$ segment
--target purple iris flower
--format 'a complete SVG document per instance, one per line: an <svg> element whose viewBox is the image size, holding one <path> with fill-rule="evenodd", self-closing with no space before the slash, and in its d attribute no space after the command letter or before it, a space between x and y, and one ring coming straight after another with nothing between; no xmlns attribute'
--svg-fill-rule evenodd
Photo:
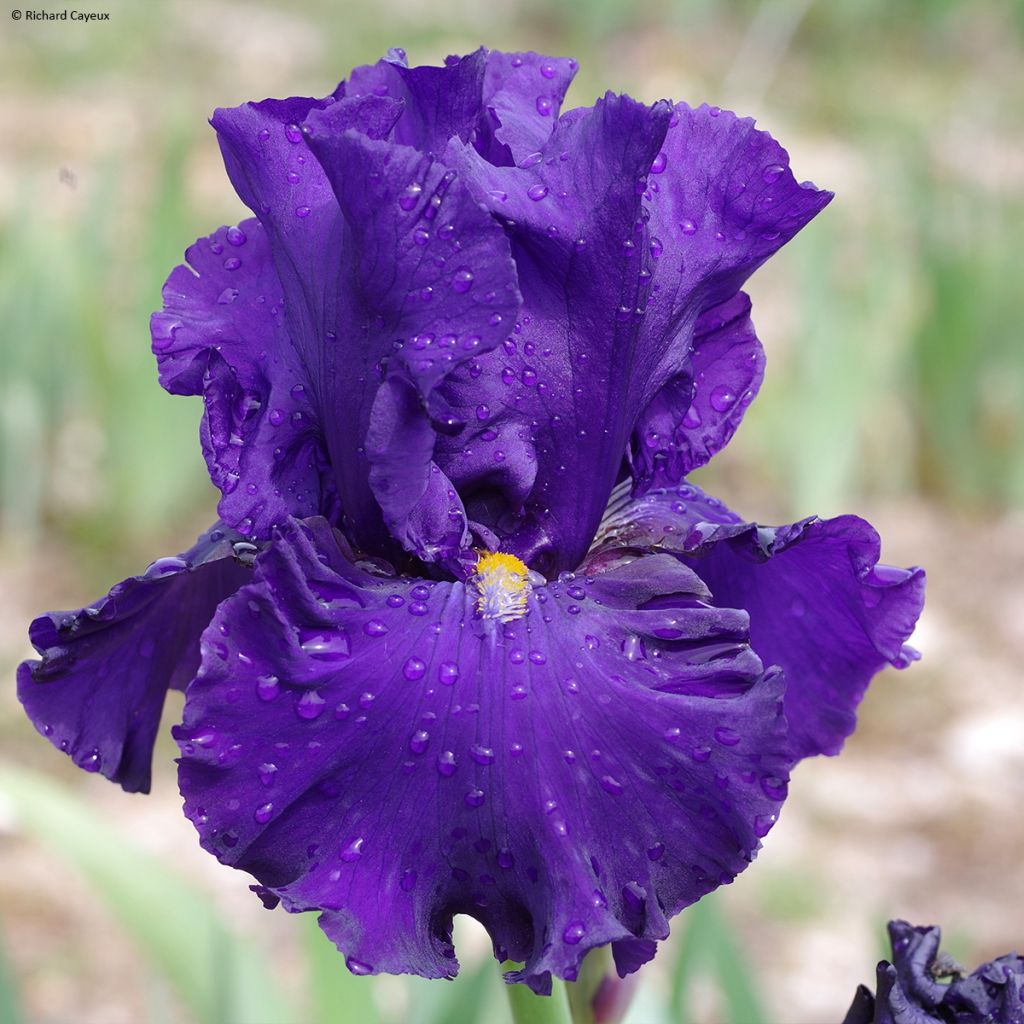
<svg viewBox="0 0 1024 1024"><path fill-rule="evenodd" d="M743 870L776 820L796 761L840 749L871 676L915 657L905 644L923 603L924 573L878 565L878 535L854 516L768 528L747 522L685 480L728 442L761 382L763 357L742 283L826 204L832 196L794 178L785 150L750 121L714 107L641 103L617 94L560 115L574 61L482 50L436 67L408 68L401 52L356 71L329 96L255 102L213 115L229 178L256 217L197 241L168 280L152 329L161 382L171 393L203 396L202 447L220 498L220 525L180 558L161 561L82 612L43 616L31 631L43 660L21 666L18 692L36 726L77 762L135 791L148 789L152 744L167 686L189 685L178 738L184 807L210 853L255 876L264 902L316 912L353 972L454 976L451 916L470 913L488 928L498 957L525 962L509 979L549 992L552 975L573 979L587 950L609 943L622 975L650 960L673 915Z"/></svg>
<svg viewBox="0 0 1024 1024"><path fill-rule="evenodd" d="M1024 957L1012 953L986 963L969 973L949 957L939 952L941 933L938 927L914 927L903 920L889 922L888 930L892 948L893 962L881 961L877 966L877 987L875 995L865 986L860 986L843 1024L1024 1024Z"/></svg>

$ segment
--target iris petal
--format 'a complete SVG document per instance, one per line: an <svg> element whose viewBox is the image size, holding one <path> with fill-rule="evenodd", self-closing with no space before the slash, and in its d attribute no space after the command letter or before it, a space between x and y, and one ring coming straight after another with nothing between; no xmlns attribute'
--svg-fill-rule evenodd
<svg viewBox="0 0 1024 1024"><path fill-rule="evenodd" d="M199 538L196 546L179 556L157 560L142 574L119 583L95 603L78 611L48 613L33 621L29 636L43 659L23 662L18 671L18 696L37 729L84 770L99 772L132 793L149 791L153 745L168 687L183 689L199 665L199 635L209 623L218 602L236 591L251 575L233 559L233 542L241 538L218 525Z"/></svg>
<svg viewBox="0 0 1024 1024"><path fill-rule="evenodd" d="M458 430L464 424L446 405L438 391L446 378L467 360L498 345L510 328L519 306L515 269L504 233L479 207L454 171L411 148L373 140L337 125L335 106L310 117L306 127L310 146L329 176L345 223L336 328L348 361L346 372L373 383L349 390L345 417L335 416L327 426L327 443L345 496L361 494L366 474L374 501L355 522L382 516L392 534L405 547L427 561L453 554L469 540L462 502L432 459L437 436ZM360 458L359 439L365 442L365 458ZM320 386L331 384L332 376L324 375Z"/></svg>
<svg viewBox="0 0 1024 1024"><path fill-rule="evenodd" d="M879 564L880 538L864 519L849 515L826 520L813 517L787 526L767 527L745 521L695 486L684 483L677 488L654 488L633 501L626 492L613 504L587 563L595 568L622 558L625 551L646 550L674 552L696 571L711 590L717 607L743 608L750 616L750 644L766 665L780 665L786 676L785 708L795 757L837 753L856 725L856 709L872 677L886 665L904 667L918 656L906 643L923 606L925 575L920 568L905 569Z"/></svg>
<svg viewBox="0 0 1024 1024"><path fill-rule="evenodd" d="M665 354L665 363L684 357L695 317L734 296L751 273L791 238L830 202L832 193L795 180L787 153L768 133L756 129L754 121L705 104L696 109L681 103L675 105L663 147L650 166L645 197L657 266L649 310L650 323L677 341Z"/></svg>
<svg viewBox="0 0 1024 1024"><path fill-rule="evenodd" d="M545 572L576 567L585 552L620 469L625 447L640 407L651 397L643 395L654 344L641 330L649 276L641 201L635 185L661 146L671 112L666 103L650 107L610 94L591 108L564 115L538 156L521 167L491 167L474 150L452 143L448 159L458 163L494 216L507 226L524 301L519 324L502 346L454 376L449 400L465 410L467 429L445 442L440 465L461 490L496 484L486 464L518 462L514 482L533 478L525 516L511 520L520 510L516 494L505 494L504 514L486 523L522 556ZM503 433L521 441L512 451L504 446Z"/></svg>
<svg viewBox="0 0 1024 1024"><path fill-rule="evenodd" d="M764 354L750 319L750 299L742 291L733 298L701 315L696 322L690 359L685 371L665 384L639 419L633 441L633 472L641 487L646 488L655 477L663 484L676 484L727 445L759 388L764 373Z"/></svg>
<svg viewBox="0 0 1024 1024"><path fill-rule="evenodd" d="M558 118L563 100L577 70L577 62L571 59L550 57L531 52L507 53L493 51L488 54L484 86L484 105L492 115L494 145L487 159L496 164L520 163L542 148L550 137ZM484 142L477 141L477 149L484 153Z"/></svg>
<svg viewBox="0 0 1024 1024"><path fill-rule="evenodd" d="M224 520L247 535L266 536L272 525L293 513L337 516L338 498L306 372L283 319L284 298L264 228L258 220L248 220L236 227L222 228L191 246L186 253L187 264L175 268L163 288L163 310L152 317L153 350L157 358L161 384L172 394L203 395L204 403L201 439L211 478L223 494L217 509Z"/></svg>
<svg viewBox="0 0 1024 1024"><path fill-rule="evenodd" d="M320 910L322 925L358 973L385 971L449 977L457 968L449 937L452 914L471 913L488 927L499 957L526 961L514 977L544 991L552 974L573 978L587 949L613 942L621 971L635 970L668 932L668 917L744 869L779 811L788 765L779 673L765 673L744 643L746 615L709 608L706 590L692 571L667 555L644 557L592 578L568 578L533 589L525 617L503 624L479 619L471 583L434 583L366 573L322 519L285 528L258 562L255 582L223 606L204 638L203 667L188 693L183 725L175 732L182 750L180 785L204 845L222 860L256 875L267 899L280 899L290 910Z"/></svg>

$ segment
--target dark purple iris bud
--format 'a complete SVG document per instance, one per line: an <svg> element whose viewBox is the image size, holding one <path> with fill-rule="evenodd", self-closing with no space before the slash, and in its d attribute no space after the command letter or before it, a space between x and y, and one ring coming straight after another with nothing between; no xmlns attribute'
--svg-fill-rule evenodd
<svg viewBox="0 0 1024 1024"><path fill-rule="evenodd" d="M90 619L89 646L75 647L54 629L34 629L43 667L23 669L22 694L31 715L83 763L96 748L105 772L129 788L142 788L165 687L192 675L178 739L184 806L209 852L254 876L263 901L316 912L353 972L453 976L452 915L470 913L489 929L498 959L523 962L509 978L549 992L552 976L573 979L587 950L608 944L622 976L651 960L675 913L736 876L753 858L784 802L790 769L805 755L838 752L872 675L916 656L905 644L923 604L923 573L879 565L878 535L855 516L768 528L744 521L684 479L727 444L758 387L764 366L742 282L828 203L831 195L794 179L785 150L750 121L717 109L607 95L591 106L560 113L574 61L482 50L439 67L408 68L401 53L355 72L328 97L261 101L213 115L230 180L255 217L196 241L169 279L151 327L161 382L172 393L203 396L202 447L234 543L213 555L184 556L173 599L118 603L108 629ZM133 658L162 629L159 669Z"/></svg>
<svg viewBox="0 0 1024 1024"><path fill-rule="evenodd" d="M891 921L888 927L892 950L892 962L882 960L877 966L876 991L874 995L866 986L860 985L843 1024L1024 1024L1024 957L1012 953L983 964L970 972L939 951L941 936L939 927L914 927L903 920Z"/></svg>

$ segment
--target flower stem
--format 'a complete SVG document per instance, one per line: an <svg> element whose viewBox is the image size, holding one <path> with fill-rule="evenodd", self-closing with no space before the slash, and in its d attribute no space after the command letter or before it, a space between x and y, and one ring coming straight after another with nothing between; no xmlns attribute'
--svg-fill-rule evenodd
<svg viewBox="0 0 1024 1024"><path fill-rule="evenodd" d="M595 1024L596 1019L594 1004L594 998L610 966L610 955L607 947L599 947L590 951L583 960L577 981L566 985L567 994L571 1015L572 1024Z"/></svg>

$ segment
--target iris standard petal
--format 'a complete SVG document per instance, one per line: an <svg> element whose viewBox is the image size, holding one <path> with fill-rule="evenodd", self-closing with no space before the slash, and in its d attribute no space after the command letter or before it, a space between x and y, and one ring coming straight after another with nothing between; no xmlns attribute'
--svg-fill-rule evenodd
<svg viewBox="0 0 1024 1024"><path fill-rule="evenodd" d="M481 48L465 57L449 56L442 67L428 66L408 67L403 55L396 52L375 64L355 69L336 94L348 97L369 95L386 96L402 102L402 113L389 139L440 156L452 137L470 143L492 164L512 165L543 146L553 129L565 94L578 66L574 60L544 56L533 52L505 53Z"/></svg>
<svg viewBox="0 0 1024 1024"><path fill-rule="evenodd" d="M161 385L172 394L204 396L201 438L211 478L223 494L217 509L224 521L249 536L267 536L273 524L293 514L338 516L338 497L305 367L283 319L284 299L265 230L258 220L248 220L236 227L222 228L191 246L186 253L187 263L174 269L163 288L163 309L152 317L151 326Z"/></svg>
<svg viewBox="0 0 1024 1024"><path fill-rule="evenodd" d="M401 104L401 114L388 137L389 141L435 155L442 155L450 138L469 139L477 128L483 113L483 88L488 54L481 48L467 56L447 58L443 66L408 67L404 61L392 57L355 69L337 92L347 97L371 95L388 97Z"/></svg>
<svg viewBox="0 0 1024 1024"><path fill-rule="evenodd" d="M779 665L787 676L785 707L795 757L837 753L857 722L855 712L872 677L887 664L902 668L918 655L906 644L924 603L925 572L879 564L880 540L872 526L855 515L825 520L810 518L787 526L767 527L747 522L693 485L683 484L676 488L656 488L633 500L625 490L613 504L586 564L596 567L621 557L624 550L670 551L684 558L711 590L716 606L744 609L750 616L750 643L766 665Z"/></svg>
<svg viewBox="0 0 1024 1024"><path fill-rule="evenodd" d="M282 392L303 397L298 413L312 429L319 447L299 460L299 468L320 484L318 497L308 479L274 489L250 480L258 516L233 517L233 523L261 537L286 509L305 511L338 512L332 493L344 493L343 511L350 534L367 550L388 551L388 527L401 544L427 560L453 553L469 536L460 500L431 459L437 432L457 430L460 424L436 393L438 383L460 362L501 342L518 306L514 269L505 237L448 168L411 148L377 141L392 130L404 106L396 99L374 93L325 101L267 101L217 113L214 118L233 183L265 227L286 313L275 342L291 345ZM251 413L251 436L265 435L270 452L292 465L271 410L263 403ZM248 439L231 433L214 441L227 451ZM325 462L330 467L330 489L321 482ZM265 450L250 457L266 466ZM266 369L265 349L259 348L260 369ZM296 415L278 402L276 414Z"/></svg>
<svg viewBox="0 0 1024 1024"><path fill-rule="evenodd" d="M695 325L692 347L686 370L665 384L641 416L633 438L633 475L644 489L656 478L661 484L676 484L693 470L706 464L732 437L759 388L764 372L764 353L750 320L750 298L743 292L701 315Z"/></svg>
<svg viewBox="0 0 1024 1024"><path fill-rule="evenodd" d="M476 144L477 149L495 164L518 164L543 148L553 132L566 93L578 69L577 62L573 59L544 56L533 52L505 53L492 50L487 56L483 93L485 111L491 115L489 119L481 118L483 126L490 125L493 142L485 142L487 131L482 126Z"/></svg>
<svg viewBox="0 0 1024 1024"><path fill-rule="evenodd" d="M158 559L142 574L119 583L95 603L78 611L48 613L32 621L29 638L43 659L23 662L18 669L18 697L39 732L84 770L101 773L130 792L149 792L152 751L168 687L183 689L199 665L199 636L209 623L219 602L237 590L252 574L233 558L233 544L241 538L218 525L199 538L195 546L179 556Z"/></svg>
<svg viewBox="0 0 1024 1024"><path fill-rule="evenodd" d="M432 458L437 437L461 430L465 423L443 398L440 386L462 363L497 346L510 330L519 306L516 271L504 233L470 195L455 171L412 148L370 139L337 123L335 106L311 116L305 126L310 145L333 186L345 224L337 315L339 346L345 353L346 373L378 384L343 391L341 381L334 380L333 401L345 401L345 415L326 423L327 445L345 497L364 493L366 476L375 504L354 520L354 537L362 540L362 520L382 515L389 531L403 546L426 561L453 555L469 541L462 501Z"/></svg>
<svg viewBox="0 0 1024 1024"><path fill-rule="evenodd" d="M798 184L790 169L788 153L767 133L756 129L754 121L705 104L695 109L681 102L675 105L663 146L645 175L645 203L649 213L650 244L655 258L654 283L648 305L649 325L676 341L664 351L663 361L668 367L685 357L694 320L699 314L733 297L751 273L809 222L833 197L809 183Z"/></svg>
<svg viewBox="0 0 1024 1024"><path fill-rule="evenodd" d="M707 593L693 572L668 555L643 557L591 579L566 577L527 592L522 616L506 622L481 617L481 583L434 583L366 573L322 519L282 530L257 563L256 581L223 606L203 639L203 666L188 692L183 725L175 732L182 751L180 781L187 811L210 852L258 877L265 900L322 913L321 923L357 973L384 971L448 977L457 971L449 933L453 913L470 913L488 927L498 957L526 961L513 979L546 991L552 974L573 978L587 949L611 942L621 971L635 970L668 932L668 917L744 869L773 822L785 793L787 757L780 674L765 673L745 643L746 615L707 606Z"/></svg>
<svg viewBox="0 0 1024 1024"><path fill-rule="evenodd" d="M642 340L642 311L649 279L641 205L636 185L662 144L671 110L666 103L650 107L610 94L591 108L562 117L544 148L519 167L493 167L470 148L453 143L449 154L509 234L524 302L518 325L501 347L453 376L449 401L464 410L469 427L445 442L439 464L462 491L486 491L480 513L500 507L502 515L486 523L516 552L545 573L576 567L585 552L621 467L624 450L642 404L650 397L643 394L654 350ZM517 470L509 477L516 485L534 477L525 512L515 491L502 493L505 477L495 478L494 466L514 458ZM519 440L513 452L504 447L503 433Z"/></svg>

